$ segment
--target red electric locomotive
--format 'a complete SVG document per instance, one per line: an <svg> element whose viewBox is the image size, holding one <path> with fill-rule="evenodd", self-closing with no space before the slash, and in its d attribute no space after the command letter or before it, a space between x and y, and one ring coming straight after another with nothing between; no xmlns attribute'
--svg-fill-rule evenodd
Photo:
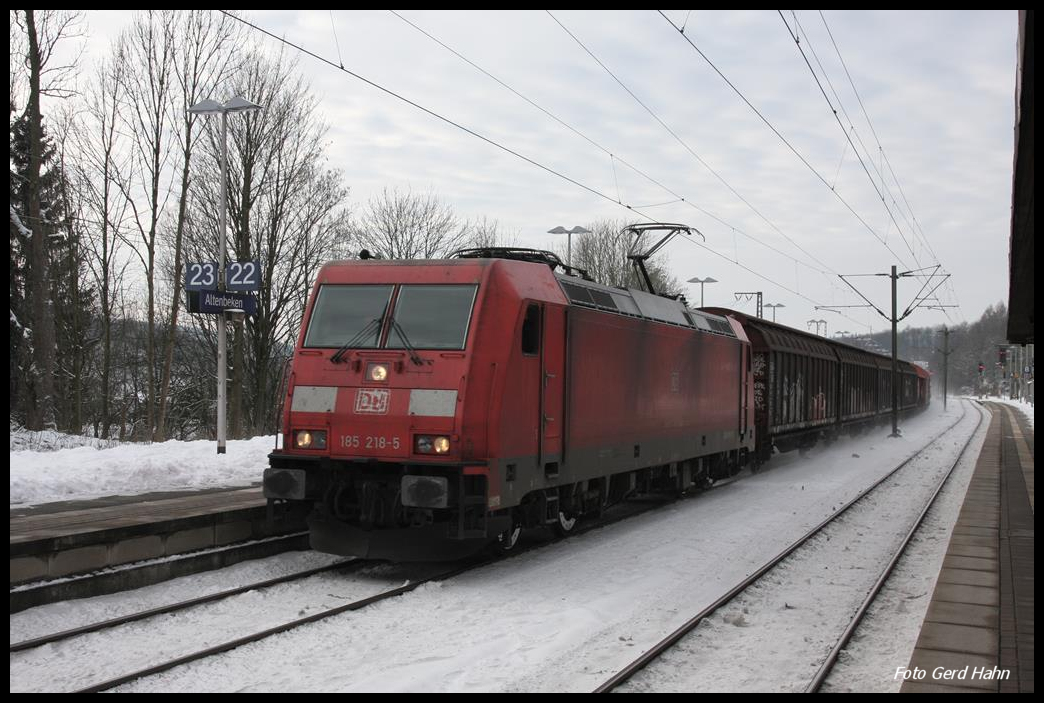
<svg viewBox="0 0 1044 703"><path fill-rule="evenodd" d="M292 361L283 414L282 447L272 454L264 478L264 494L271 500L311 502L311 546L323 552L404 560L427 560L460 557L491 543L510 550L523 527L550 525L560 532L570 532L577 519L637 489L681 489L735 472L755 445L750 345L740 325L723 316L688 309L681 302L643 292L602 286L578 276L556 274L557 256L525 250L484 251L436 261L344 261L324 265L314 287Z"/></svg>

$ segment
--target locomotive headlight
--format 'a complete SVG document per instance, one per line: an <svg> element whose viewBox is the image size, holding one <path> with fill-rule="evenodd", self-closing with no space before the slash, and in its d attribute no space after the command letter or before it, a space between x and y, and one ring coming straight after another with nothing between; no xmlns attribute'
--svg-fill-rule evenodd
<svg viewBox="0 0 1044 703"><path fill-rule="evenodd" d="M301 449L325 449L327 445L326 442L326 431L308 430L299 430L294 435L294 447Z"/></svg>
<svg viewBox="0 0 1044 703"><path fill-rule="evenodd" d="M415 449L416 453L427 454L444 454L449 452L450 448L450 441L448 437L444 436L417 435L415 439Z"/></svg>
<svg viewBox="0 0 1044 703"><path fill-rule="evenodd" d="M373 381L382 382L388 379L388 366L385 364L369 364L367 370L367 379Z"/></svg>

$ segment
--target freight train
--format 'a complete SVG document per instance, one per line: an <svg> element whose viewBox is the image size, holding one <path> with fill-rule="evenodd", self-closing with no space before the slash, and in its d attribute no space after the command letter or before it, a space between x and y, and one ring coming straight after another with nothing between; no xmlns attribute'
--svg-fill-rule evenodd
<svg viewBox="0 0 1044 703"><path fill-rule="evenodd" d="M598 284L545 251L485 249L438 261L340 261L323 266L313 289L285 383L281 441L264 473L264 493L270 502L308 503L311 547L327 553L408 561L459 558L488 547L511 551L523 528L547 526L565 535L578 521L635 492L688 490L734 474L745 464L765 462L774 451L802 449L854 426L887 416L891 408L891 359L727 309L689 309L682 300ZM901 362L901 410L923 408L929 401L928 373L919 367Z"/></svg>

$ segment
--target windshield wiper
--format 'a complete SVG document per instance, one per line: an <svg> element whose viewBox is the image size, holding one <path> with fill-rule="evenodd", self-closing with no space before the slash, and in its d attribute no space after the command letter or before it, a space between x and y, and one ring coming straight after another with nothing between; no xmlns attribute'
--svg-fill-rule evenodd
<svg viewBox="0 0 1044 703"><path fill-rule="evenodd" d="M383 316L373 319L353 337L340 347L331 358L331 362L335 363L339 363L347 351L366 338L367 335L380 330L383 325Z"/></svg>
<svg viewBox="0 0 1044 703"><path fill-rule="evenodd" d="M408 352L411 360L417 366L423 365L424 361L417 353L400 324L392 317L391 326L397 332L401 339L404 347Z"/></svg>

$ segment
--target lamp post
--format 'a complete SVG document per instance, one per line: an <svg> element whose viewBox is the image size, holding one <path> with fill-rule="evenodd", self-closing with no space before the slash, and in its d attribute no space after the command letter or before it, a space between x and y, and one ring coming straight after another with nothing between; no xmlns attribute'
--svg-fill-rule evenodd
<svg viewBox="0 0 1044 703"><path fill-rule="evenodd" d="M704 305L704 284L709 283L714 283L718 282L715 278L709 277L702 279L695 277L687 280L688 283L699 283L701 291L700 304L701 309Z"/></svg>
<svg viewBox="0 0 1044 703"><path fill-rule="evenodd" d="M222 114L221 135L222 150L221 155L221 170L218 272L218 289L223 291L225 284L224 278L226 251L227 211L227 116L229 112L247 112L261 109L263 107L236 96L224 104L208 99L189 107L188 112L192 114ZM226 390L227 362L226 313L222 312L218 317L217 384L217 454L226 454Z"/></svg>
<svg viewBox="0 0 1044 703"><path fill-rule="evenodd" d="M785 304L764 303L763 307L772 308L773 322L777 321L776 320L776 308L786 307Z"/></svg>
<svg viewBox="0 0 1044 703"><path fill-rule="evenodd" d="M556 226L556 227L548 231L548 233L557 234L567 234L567 260L566 265L571 267L571 236L574 234L591 234L591 231L580 226L576 226L569 230L568 230L561 226Z"/></svg>
<svg viewBox="0 0 1044 703"><path fill-rule="evenodd" d="M806 321L810 329L811 325L815 324L817 330L816 334L820 334L819 329L819 325L823 325L823 329L822 336L826 336L827 332L827 321L822 319L818 320L812 320Z"/></svg>

